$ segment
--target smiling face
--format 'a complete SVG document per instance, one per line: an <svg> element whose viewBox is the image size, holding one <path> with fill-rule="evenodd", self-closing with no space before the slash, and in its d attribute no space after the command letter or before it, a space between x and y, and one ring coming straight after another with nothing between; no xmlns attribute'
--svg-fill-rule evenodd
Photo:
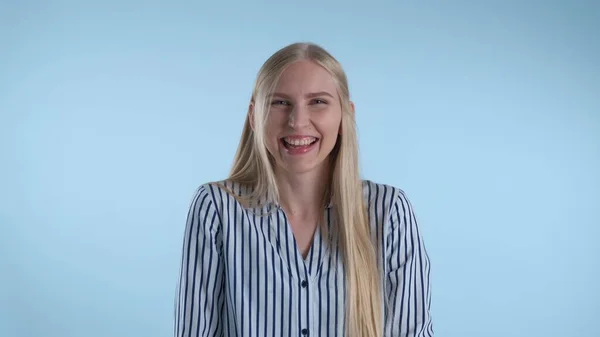
<svg viewBox="0 0 600 337"><path fill-rule="evenodd" d="M315 170L323 171L328 163L327 159L335 145L340 131L342 112L336 84L331 76L325 69L313 62L302 60L289 65L281 75L273 95L269 98L270 104L270 112L265 124L267 149L274 158L277 166L276 171L282 169L289 173L303 173Z"/></svg>

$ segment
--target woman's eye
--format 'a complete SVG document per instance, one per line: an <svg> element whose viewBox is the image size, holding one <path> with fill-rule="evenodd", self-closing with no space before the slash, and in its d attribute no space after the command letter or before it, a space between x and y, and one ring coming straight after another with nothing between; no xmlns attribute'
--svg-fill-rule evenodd
<svg viewBox="0 0 600 337"><path fill-rule="evenodd" d="M289 102L282 100L275 100L270 104L275 105L282 105L286 106L289 105Z"/></svg>
<svg viewBox="0 0 600 337"><path fill-rule="evenodd" d="M314 99L313 102L313 104L326 104L328 103L324 100L320 99Z"/></svg>

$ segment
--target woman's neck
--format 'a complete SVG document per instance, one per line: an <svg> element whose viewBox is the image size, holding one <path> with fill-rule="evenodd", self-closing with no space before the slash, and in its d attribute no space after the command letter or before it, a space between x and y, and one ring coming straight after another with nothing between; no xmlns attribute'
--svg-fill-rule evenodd
<svg viewBox="0 0 600 337"><path fill-rule="evenodd" d="M289 216L298 219L311 219L318 216L323 202L323 197L328 183L328 172L324 169L320 170L316 169L309 172L298 174L291 174L287 172L278 172L281 174L276 174L276 178L279 190L280 204Z"/></svg>

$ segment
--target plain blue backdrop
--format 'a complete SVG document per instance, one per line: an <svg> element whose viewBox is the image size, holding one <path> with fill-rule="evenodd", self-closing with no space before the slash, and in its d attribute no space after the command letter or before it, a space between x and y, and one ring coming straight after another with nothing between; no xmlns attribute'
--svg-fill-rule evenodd
<svg viewBox="0 0 600 337"><path fill-rule="evenodd" d="M0 4L0 337L138 337L171 336L173 307L185 218L190 199L197 185L227 176L239 138L256 72L269 55L290 42L311 41L326 47L345 66L357 112L363 177L403 188L414 205L432 263L432 312L437 336L466 337L545 336L600 336L600 98L600 4L596 1L397 1L384 2L130 1L4 1Z"/></svg>

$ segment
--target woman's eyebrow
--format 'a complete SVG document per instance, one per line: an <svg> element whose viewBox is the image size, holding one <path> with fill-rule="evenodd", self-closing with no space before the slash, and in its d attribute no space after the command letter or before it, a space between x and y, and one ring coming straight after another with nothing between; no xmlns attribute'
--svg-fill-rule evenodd
<svg viewBox="0 0 600 337"><path fill-rule="evenodd" d="M328 92L324 91L322 91L320 92L310 93L306 95L304 95L308 98L312 98L322 96L328 96L332 98L334 98L334 96Z"/></svg>
<svg viewBox="0 0 600 337"><path fill-rule="evenodd" d="M334 98L334 96L328 92L324 91L320 91L320 92L309 93L304 96L307 98L312 98L322 96L330 96L328 97ZM292 99L291 98L290 96L283 93L279 93L275 92L277 93L273 93L268 97L280 97L288 99Z"/></svg>
<svg viewBox="0 0 600 337"><path fill-rule="evenodd" d="M281 93L273 93L267 96L270 98L276 97L280 97L288 99L291 99L291 97L285 94Z"/></svg>

